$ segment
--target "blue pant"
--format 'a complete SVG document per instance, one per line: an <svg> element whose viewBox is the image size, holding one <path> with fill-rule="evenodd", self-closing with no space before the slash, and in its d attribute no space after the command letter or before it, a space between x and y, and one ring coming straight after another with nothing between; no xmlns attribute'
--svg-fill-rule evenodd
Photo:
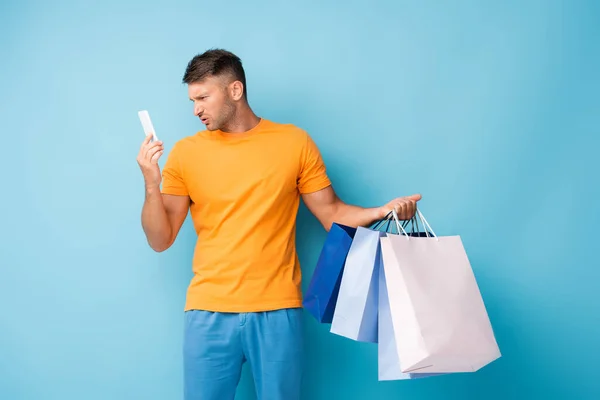
<svg viewBox="0 0 600 400"><path fill-rule="evenodd" d="M248 361L254 380L258 400L299 400L303 366L302 308L296 308L254 313L222 313L194 310L185 312L184 347L184 400L227 400L234 399L243 364Z"/></svg>

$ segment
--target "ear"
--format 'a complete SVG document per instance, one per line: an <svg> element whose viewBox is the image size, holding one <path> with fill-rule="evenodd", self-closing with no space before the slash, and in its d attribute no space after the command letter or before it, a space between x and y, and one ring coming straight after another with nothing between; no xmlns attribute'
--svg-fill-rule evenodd
<svg viewBox="0 0 600 400"><path fill-rule="evenodd" d="M230 84L230 93L233 99L236 101L240 100L243 96L243 89L244 91L243 85L241 82L236 80Z"/></svg>

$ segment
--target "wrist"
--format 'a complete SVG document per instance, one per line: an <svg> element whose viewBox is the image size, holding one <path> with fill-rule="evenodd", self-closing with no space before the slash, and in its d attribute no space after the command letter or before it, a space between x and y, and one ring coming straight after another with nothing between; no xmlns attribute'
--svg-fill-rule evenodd
<svg viewBox="0 0 600 400"><path fill-rule="evenodd" d="M145 186L145 191L147 195L151 195L156 193L160 193L160 185L156 184L148 184L148 182Z"/></svg>
<svg viewBox="0 0 600 400"><path fill-rule="evenodd" d="M381 206L377 208L377 219L380 220L385 218L389 212L389 211L386 206Z"/></svg>
<svg viewBox="0 0 600 400"><path fill-rule="evenodd" d="M386 217L387 213L386 209L382 206L383 207L376 207L371 209L370 218L371 222L373 223L382 219Z"/></svg>

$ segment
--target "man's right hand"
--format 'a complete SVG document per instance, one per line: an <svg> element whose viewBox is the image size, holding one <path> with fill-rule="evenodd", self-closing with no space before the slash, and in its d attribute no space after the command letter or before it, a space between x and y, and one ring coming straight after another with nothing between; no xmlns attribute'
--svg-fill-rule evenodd
<svg viewBox="0 0 600 400"><path fill-rule="evenodd" d="M141 146L140 151L137 157L137 161L141 169L145 182L147 188L159 188L161 181L161 173L158 164L159 157L164 153L164 149L162 141L151 142L152 135L148 135L143 142Z"/></svg>

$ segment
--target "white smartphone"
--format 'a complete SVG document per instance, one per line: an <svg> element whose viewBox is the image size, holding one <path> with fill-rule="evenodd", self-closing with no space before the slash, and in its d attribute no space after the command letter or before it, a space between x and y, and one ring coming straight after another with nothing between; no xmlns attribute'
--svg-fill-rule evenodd
<svg viewBox="0 0 600 400"><path fill-rule="evenodd" d="M138 115L140 119L143 129L146 135L146 136L153 135L153 141L158 141L158 139L152 123L147 110L143 110L138 112Z"/></svg>

